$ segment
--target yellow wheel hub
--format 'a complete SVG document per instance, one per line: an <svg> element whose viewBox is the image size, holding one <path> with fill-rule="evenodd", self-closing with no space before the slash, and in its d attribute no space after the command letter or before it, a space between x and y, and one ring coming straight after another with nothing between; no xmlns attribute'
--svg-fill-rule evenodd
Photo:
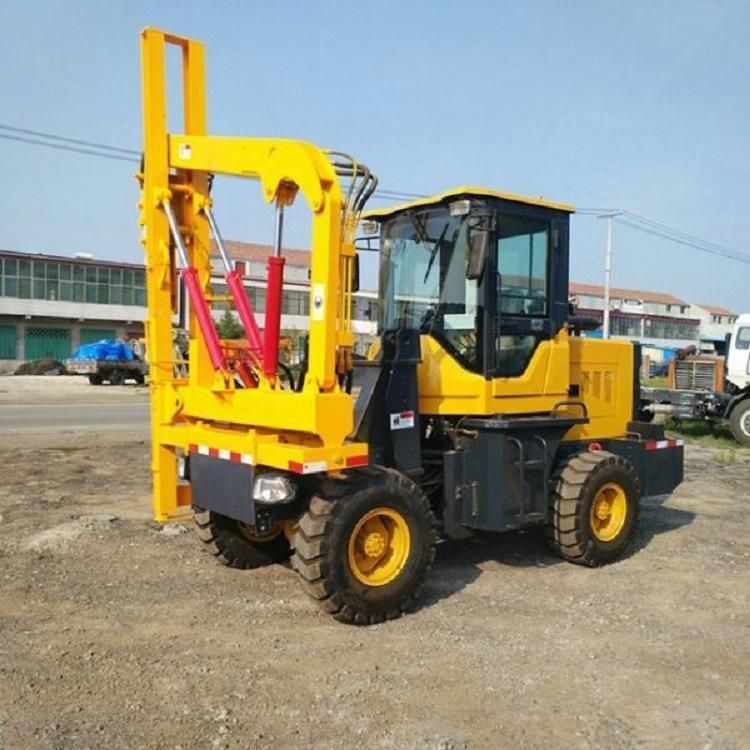
<svg viewBox="0 0 750 750"><path fill-rule="evenodd" d="M591 528L596 538L605 542L611 541L617 537L624 527L627 514L627 497L621 486L616 483L609 483L602 486L597 493L591 506L590 519Z"/></svg>
<svg viewBox="0 0 750 750"><path fill-rule="evenodd" d="M372 510L363 516L352 531L348 546L348 562L353 575L359 582L374 587L386 585L396 579L401 572L408 559L410 551L410 534L409 527L404 517L393 508L380 507Z"/></svg>

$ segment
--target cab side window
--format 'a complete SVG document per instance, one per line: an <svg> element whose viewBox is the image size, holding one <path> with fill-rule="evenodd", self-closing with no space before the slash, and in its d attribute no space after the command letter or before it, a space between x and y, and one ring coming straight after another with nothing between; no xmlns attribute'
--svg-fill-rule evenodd
<svg viewBox="0 0 750 750"><path fill-rule="evenodd" d="M503 217L499 220L497 251L497 267L499 276L500 310L501 315L537 317L545 317L548 313L548 257L549 231L547 223L520 217Z"/></svg>
<svg viewBox="0 0 750 750"><path fill-rule="evenodd" d="M739 350L746 350L750 349L750 327L743 327L738 330L735 346Z"/></svg>
<svg viewBox="0 0 750 750"><path fill-rule="evenodd" d="M497 293L498 297L495 346L495 375L503 377L517 377L525 371L541 337L531 319L548 317L549 311L549 289L548 270L549 224L538 220L512 216L501 216L498 222L497 259Z"/></svg>

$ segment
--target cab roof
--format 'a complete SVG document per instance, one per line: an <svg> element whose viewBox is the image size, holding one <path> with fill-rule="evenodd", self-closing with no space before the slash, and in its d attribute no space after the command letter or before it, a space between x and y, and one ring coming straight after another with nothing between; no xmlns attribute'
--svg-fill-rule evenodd
<svg viewBox="0 0 750 750"><path fill-rule="evenodd" d="M442 193L410 201L387 207L373 209L363 212L362 219L380 221L405 210L442 204L452 199L467 196L490 197L523 204L539 206L572 214L576 209L571 205L549 201L541 197L529 197L516 194L472 186L460 186Z"/></svg>

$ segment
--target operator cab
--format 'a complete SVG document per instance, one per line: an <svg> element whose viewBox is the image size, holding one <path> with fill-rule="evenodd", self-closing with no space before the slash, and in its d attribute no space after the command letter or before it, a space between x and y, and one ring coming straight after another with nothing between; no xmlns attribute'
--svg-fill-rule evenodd
<svg viewBox="0 0 750 750"><path fill-rule="evenodd" d="M574 210L572 206L472 187L461 187L429 198L367 212L366 219L380 223L380 301L379 330L414 329L432 337L464 368L491 378L522 375L540 342L554 337L568 319L568 262L569 216Z"/></svg>

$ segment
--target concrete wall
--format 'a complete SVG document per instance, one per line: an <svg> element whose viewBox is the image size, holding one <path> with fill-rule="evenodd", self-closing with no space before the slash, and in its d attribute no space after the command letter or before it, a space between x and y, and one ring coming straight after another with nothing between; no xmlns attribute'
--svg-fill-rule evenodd
<svg viewBox="0 0 750 750"><path fill-rule="evenodd" d="M124 321L143 322L146 318L147 308L138 306L70 302L51 300L27 299L0 297L0 316L8 315L17 316L47 317L57 319L72 319L84 321Z"/></svg>

